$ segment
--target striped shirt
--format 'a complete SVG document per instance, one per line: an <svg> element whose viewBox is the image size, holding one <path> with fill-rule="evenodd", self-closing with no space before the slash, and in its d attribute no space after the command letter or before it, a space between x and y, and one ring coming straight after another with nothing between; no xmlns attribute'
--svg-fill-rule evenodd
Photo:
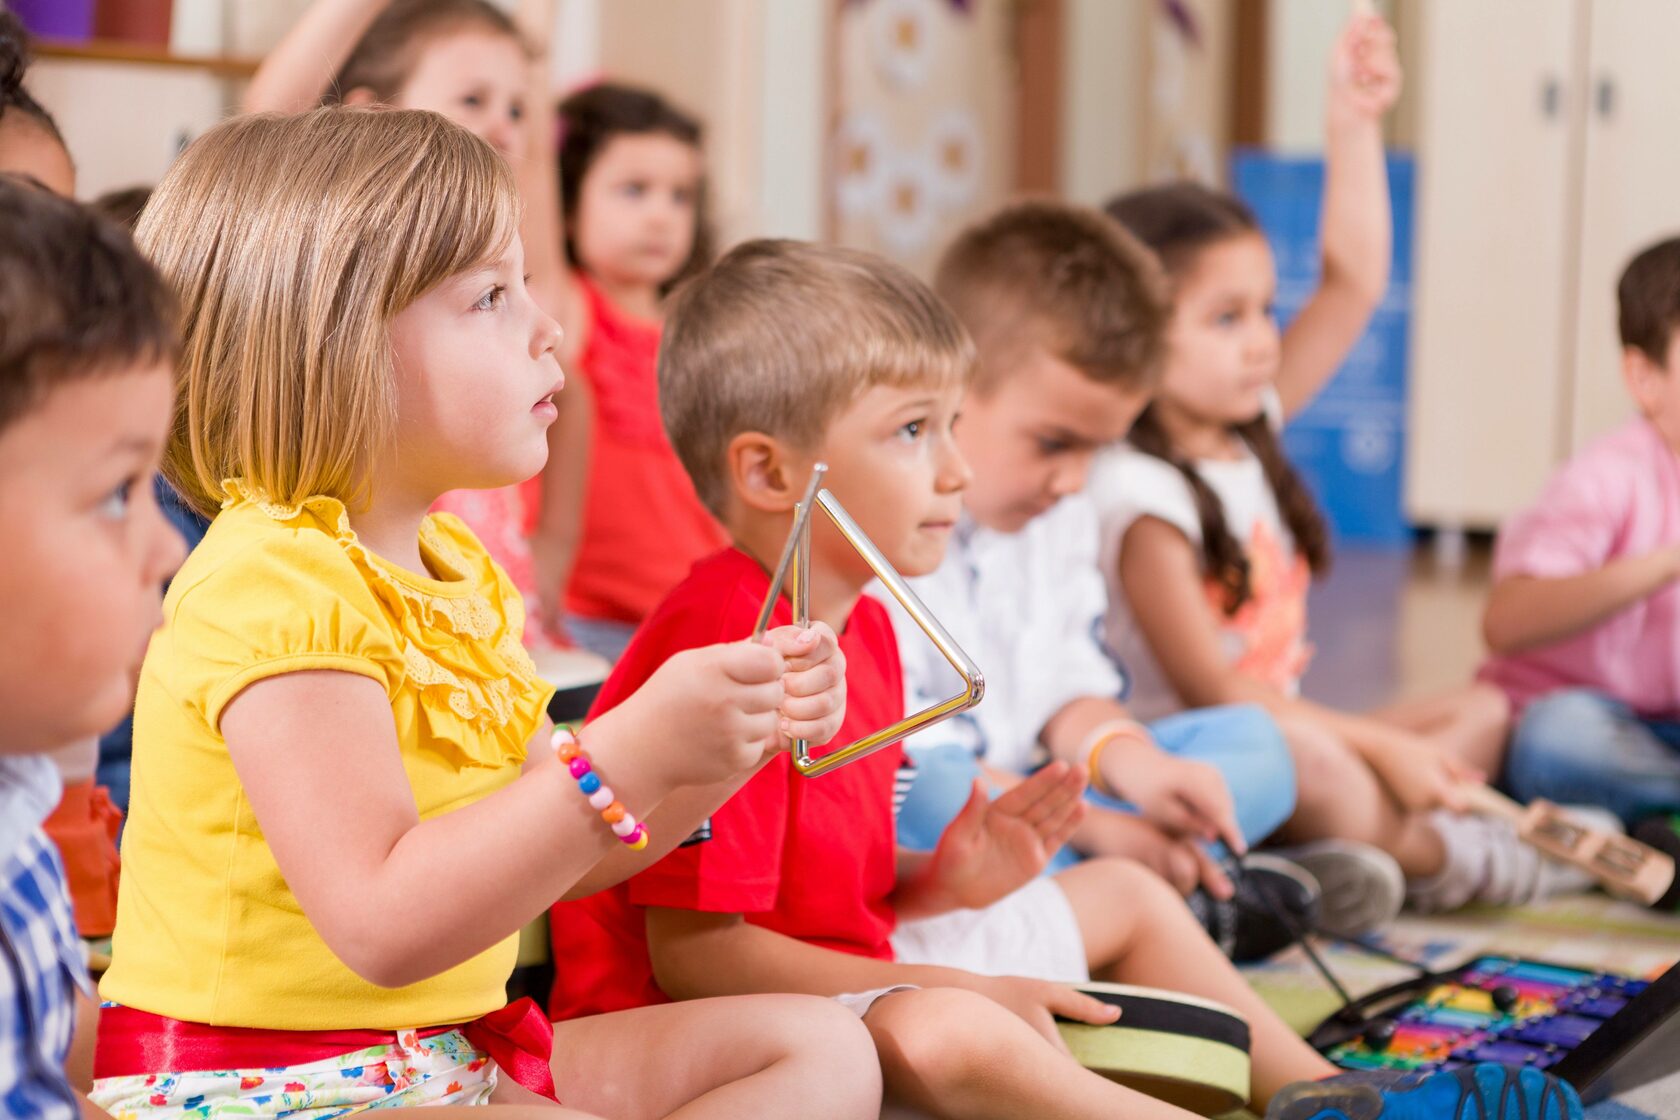
<svg viewBox="0 0 1680 1120"><path fill-rule="evenodd" d="M91 995L80 944L75 931L63 871L55 848L38 827L19 844L0 868L0 1116L72 1120L80 1113L63 1068L75 1020L77 988Z"/></svg>

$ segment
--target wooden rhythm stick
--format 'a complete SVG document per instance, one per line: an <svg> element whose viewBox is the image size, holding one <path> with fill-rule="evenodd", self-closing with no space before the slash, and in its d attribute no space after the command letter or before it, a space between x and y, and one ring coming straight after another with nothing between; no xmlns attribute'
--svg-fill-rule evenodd
<svg viewBox="0 0 1680 1120"><path fill-rule="evenodd" d="M1674 858L1627 836L1588 827L1572 818L1561 807L1549 801L1537 800L1525 807L1484 784L1468 784L1464 788L1471 810L1477 813L1511 821L1521 839L1556 860L1581 868L1600 882L1610 893L1651 906L1663 897L1675 880Z"/></svg>

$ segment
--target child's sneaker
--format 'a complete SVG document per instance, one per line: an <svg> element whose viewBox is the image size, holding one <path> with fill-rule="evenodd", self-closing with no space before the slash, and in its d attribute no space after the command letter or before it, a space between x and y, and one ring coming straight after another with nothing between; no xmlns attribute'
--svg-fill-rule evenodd
<svg viewBox="0 0 1680 1120"><path fill-rule="evenodd" d="M1240 867L1227 856L1219 861L1237 890L1230 900L1217 900L1199 888L1186 901L1204 929L1230 960L1240 965L1265 959L1295 941L1291 923L1297 930L1311 930L1319 919L1320 886L1314 877L1289 860L1265 852L1246 855ZM1280 909L1289 920L1279 918Z"/></svg>
<svg viewBox="0 0 1680 1120"><path fill-rule="evenodd" d="M1401 868L1391 855L1372 845L1340 839L1327 839L1274 851L1316 878L1321 890L1319 930L1342 937L1357 938L1387 926L1398 916L1405 900L1405 880Z"/></svg>
<svg viewBox="0 0 1680 1120"><path fill-rule="evenodd" d="M1454 910L1473 902L1499 906L1523 906L1555 895L1584 892L1597 882L1582 869L1544 857L1537 849L1521 840L1510 822L1472 814L1458 815L1442 810L1428 818L1441 837L1446 851L1446 865L1438 875L1408 884L1407 901L1413 909L1427 913ZM1600 830L1622 832L1622 826L1614 816L1599 809L1581 806L1564 806L1566 814Z"/></svg>
<svg viewBox="0 0 1680 1120"><path fill-rule="evenodd" d="M1384 1071L1346 1073L1316 1082L1301 1082L1286 1087L1273 1099L1265 1115L1268 1120L1516 1120L1581 1120L1583 1114L1578 1095L1570 1085L1532 1068L1488 1063L1456 1070L1431 1073Z"/></svg>
<svg viewBox="0 0 1680 1120"><path fill-rule="evenodd" d="M1680 869L1680 813L1662 813L1647 817L1636 823L1631 833L1633 838L1670 856ZM1665 894L1652 905L1653 909L1670 913L1680 913L1680 871Z"/></svg>

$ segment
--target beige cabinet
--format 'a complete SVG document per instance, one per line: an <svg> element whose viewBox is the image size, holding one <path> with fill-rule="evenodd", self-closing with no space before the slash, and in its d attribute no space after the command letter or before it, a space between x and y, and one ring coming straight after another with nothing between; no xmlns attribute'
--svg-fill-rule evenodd
<svg viewBox="0 0 1680 1120"><path fill-rule="evenodd" d="M1680 37L1680 5L1669 0L1422 0L1412 20L1418 167L1415 225L1416 252L1406 495L1408 514L1423 524L1487 529L1532 500L1555 465L1630 414L1618 375L1613 283L1629 256L1644 243L1680 230L1680 79L1663 47Z"/></svg>

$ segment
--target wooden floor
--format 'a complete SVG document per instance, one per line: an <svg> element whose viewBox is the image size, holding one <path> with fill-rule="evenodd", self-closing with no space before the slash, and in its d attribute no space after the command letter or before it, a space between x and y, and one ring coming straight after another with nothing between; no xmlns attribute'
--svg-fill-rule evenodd
<svg viewBox="0 0 1680 1120"><path fill-rule="evenodd" d="M1308 697L1346 709L1360 710L1468 682L1486 653L1480 635L1481 612L1489 584L1489 549L1485 543L1471 545L1460 558L1443 558L1427 543L1411 550L1339 550L1331 573L1316 585L1311 598L1309 633L1318 653L1302 687Z"/></svg>

